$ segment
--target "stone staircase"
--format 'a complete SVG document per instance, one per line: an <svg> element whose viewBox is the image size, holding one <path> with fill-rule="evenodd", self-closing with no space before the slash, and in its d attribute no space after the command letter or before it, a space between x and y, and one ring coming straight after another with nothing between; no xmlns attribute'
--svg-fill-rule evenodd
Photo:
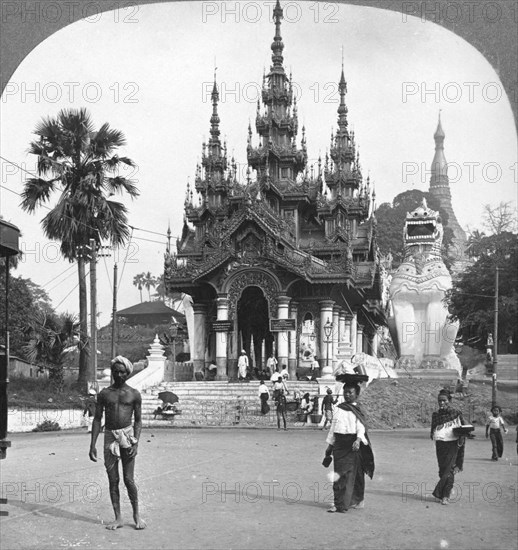
<svg viewBox="0 0 518 550"><path fill-rule="evenodd" d="M510 354L508 355L498 355L497 376L498 380L509 380L518 381L518 355L514 354L515 355Z"/></svg>
<svg viewBox="0 0 518 550"><path fill-rule="evenodd" d="M260 411L260 403L258 395L259 381L231 383L224 381L207 382L191 382L165 382L157 386L142 391L142 414L144 427L223 427L227 426L246 427L277 427L275 404L272 397L269 399L270 412L263 416ZM170 419L162 419L160 415L153 419L153 412L161 403L157 395L163 391L172 391L180 398L177 406L182 412ZM300 396L307 392L313 397L319 394L319 386L318 382L298 381L286 381L289 393L287 397L288 405L293 401L295 391L299 392ZM295 411L287 411L287 421L290 426L304 426L303 422L297 422L297 415ZM272 396L272 386L271 382L266 383Z"/></svg>

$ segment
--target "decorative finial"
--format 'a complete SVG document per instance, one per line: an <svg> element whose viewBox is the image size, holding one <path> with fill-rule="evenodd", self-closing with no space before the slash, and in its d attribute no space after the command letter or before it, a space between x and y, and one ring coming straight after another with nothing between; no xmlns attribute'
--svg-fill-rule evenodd
<svg viewBox="0 0 518 550"><path fill-rule="evenodd" d="M439 109L438 119L438 123L436 131L434 135L434 139L443 139L445 136L444 130L442 128L441 117L441 113L442 109Z"/></svg>

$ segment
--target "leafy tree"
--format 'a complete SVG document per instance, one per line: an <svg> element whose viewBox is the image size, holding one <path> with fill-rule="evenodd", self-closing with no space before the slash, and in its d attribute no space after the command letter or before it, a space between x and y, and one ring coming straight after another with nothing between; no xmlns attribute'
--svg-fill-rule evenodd
<svg viewBox="0 0 518 550"><path fill-rule="evenodd" d="M485 227L492 233L497 235L505 231L514 232L517 230L517 214L516 209L513 209L510 202L500 202L498 206L493 207L489 204L486 204L483 209L483 222Z"/></svg>
<svg viewBox="0 0 518 550"><path fill-rule="evenodd" d="M475 258L479 257L483 249L483 240L486 236L484 232L480 232L479 230L474 230L469 234L467 248L467 253L470 258Z"/></svg>
<svg viewBox="0 0 518 550"><path fill-rule="evenodd" d="M31 362L41 364L49 370L49 377L53 382L57 391L62 391L64 382L63 371L63 364L66 348L75 343L75 338L78 334L78 324L74 315L66 314L57 315L53 313L38 312L27 324L25 331L28 340L24 348L24 354Z"/></svg>
<svg viewBox="0 0 518 550"><path fill-rule="evenodd" d="M377 223L377 242L381 253L384 255L391 253L396 264L400 263L403 259L404 244L403 241L403 232L407 213L413 211L421 204L424 197L429 207L439 212L443 226L444 233L443 238L443 258L447 266L451 265L451 261L447 255L448 248L452 245L452 240L454 235L452 229L447 226L448 220L448 214L440 207L438 199L430 193L417 190L409 190L397 195L393 200L392 204L388 203L382 203L375 212Z"/></svg>
<svg viewBox="0 0 518 550"><path fill-rule="evenodd" d="M60 111L57 116L44 119L36 126L34 131L39 140L31 142L29 152L37 156L38 177L28 179L23 189L21 207L26 211L32 213L40 206L47 203L57 194L57 201L51 210L42 220L43 232L47 238L61 242L61 254L71 262L77 262L79 282L79 311L80 333L79 384L86 387L88 370L87 295L84 253L79 253L93 238L98 246L102 240L108 240L114 247L123 244L129 237L126 206L110 198L117 193L126 194L133 198L139 194L132 181L119 175L121 165L134 166L133 161L126 157L119 157L114 151L126 143L124 136L119 130L111 129L107 122L96 131L90 116L85 108Z"/></svg>
<svg viewBox="0 0 518 550"><path fill-rule="evenodd" d="M518 263L518 235L504 231L499 234L480 237L481 233L477 233L477 246L472 255L476 259L454 282L452 290L447 297L451 316L461 322L461 333L465 341L475 341L475 346L481 349L485 346L488 333L494 333L494 304L496 267L499 267L499 306L498 327L499 341L516 340L518 336L518 287L517 283Z"/></svg>
<svg viewBox="0 0 518 550"><path fill-rule="evenodd" d="M10 342L10 354L15 355L22 356L25 343L24 330L28 319L33 318L38 312L45 311L53 311L46 292L40 287L29 279L26 279L20 276L14 277L11 272L9 283L9 320ZM6 304L5 295L5 259L0 259L0 334L3 334L5 330L5 308Z"/></svg>

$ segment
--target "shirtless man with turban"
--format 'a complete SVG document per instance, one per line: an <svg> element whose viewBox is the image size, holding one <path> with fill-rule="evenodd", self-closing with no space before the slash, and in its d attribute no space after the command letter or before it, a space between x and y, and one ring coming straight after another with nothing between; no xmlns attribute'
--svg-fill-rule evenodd
<svg viewBox="0 0 518 550"><path fill-rule="evenodd" d="M138 491L134 479L134 468L142 426L141 415L141 397L140 392L126 384L126 380L133 370L133 364L126 358L120 355L111 360L111 372L114 383L100 392L92 427L92 435L89 456L92 461L97 462L96 442L101 429L101 419L105 411L104 460L109 482L110 497L115 515L115 521L107 525L107 529L113 530L122 527L123 523L120 509L119 478L119 457L122 463L123 478L133 510L133 515L136 529L145 529L146 523L140 518L138 503ZM132 417L134 417L134 426L132 426Z"/></svg>

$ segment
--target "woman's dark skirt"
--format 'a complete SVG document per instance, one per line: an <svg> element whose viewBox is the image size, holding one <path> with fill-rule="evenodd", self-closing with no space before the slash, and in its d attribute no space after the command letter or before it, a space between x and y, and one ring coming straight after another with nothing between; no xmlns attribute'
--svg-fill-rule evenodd
<svg viewBox="0 0 518 550"><path fill-rule="evenodd" d="M334 470L337 477L336 481L333 483L334 503L337 510L346 510L353 505L358 504L364 499L365 482L363 469L361 465L361 456L359 451L353 451L352 446L358 437L354 434L335 434L335 442L333 450Z"/></svg>
<svg viewBox="0 0 518 550"><path fill-rule="evenodd" d="M268 400L268 394L265 392L260 394L261 406L261 412L264 416L266 414L270 411L270 407L267 402Z"/></svg>
<svg viewBox="0 0 518 550"><path fill-rule="evenodd" d="M449 498L454 482L454 468L457 467L459 471L462 470L464 455L464 445L458 447L458 440L450 441L439 441L436 441L436 452L439 469L439 480L433 492L433 496L439 499Z"/></svg>

